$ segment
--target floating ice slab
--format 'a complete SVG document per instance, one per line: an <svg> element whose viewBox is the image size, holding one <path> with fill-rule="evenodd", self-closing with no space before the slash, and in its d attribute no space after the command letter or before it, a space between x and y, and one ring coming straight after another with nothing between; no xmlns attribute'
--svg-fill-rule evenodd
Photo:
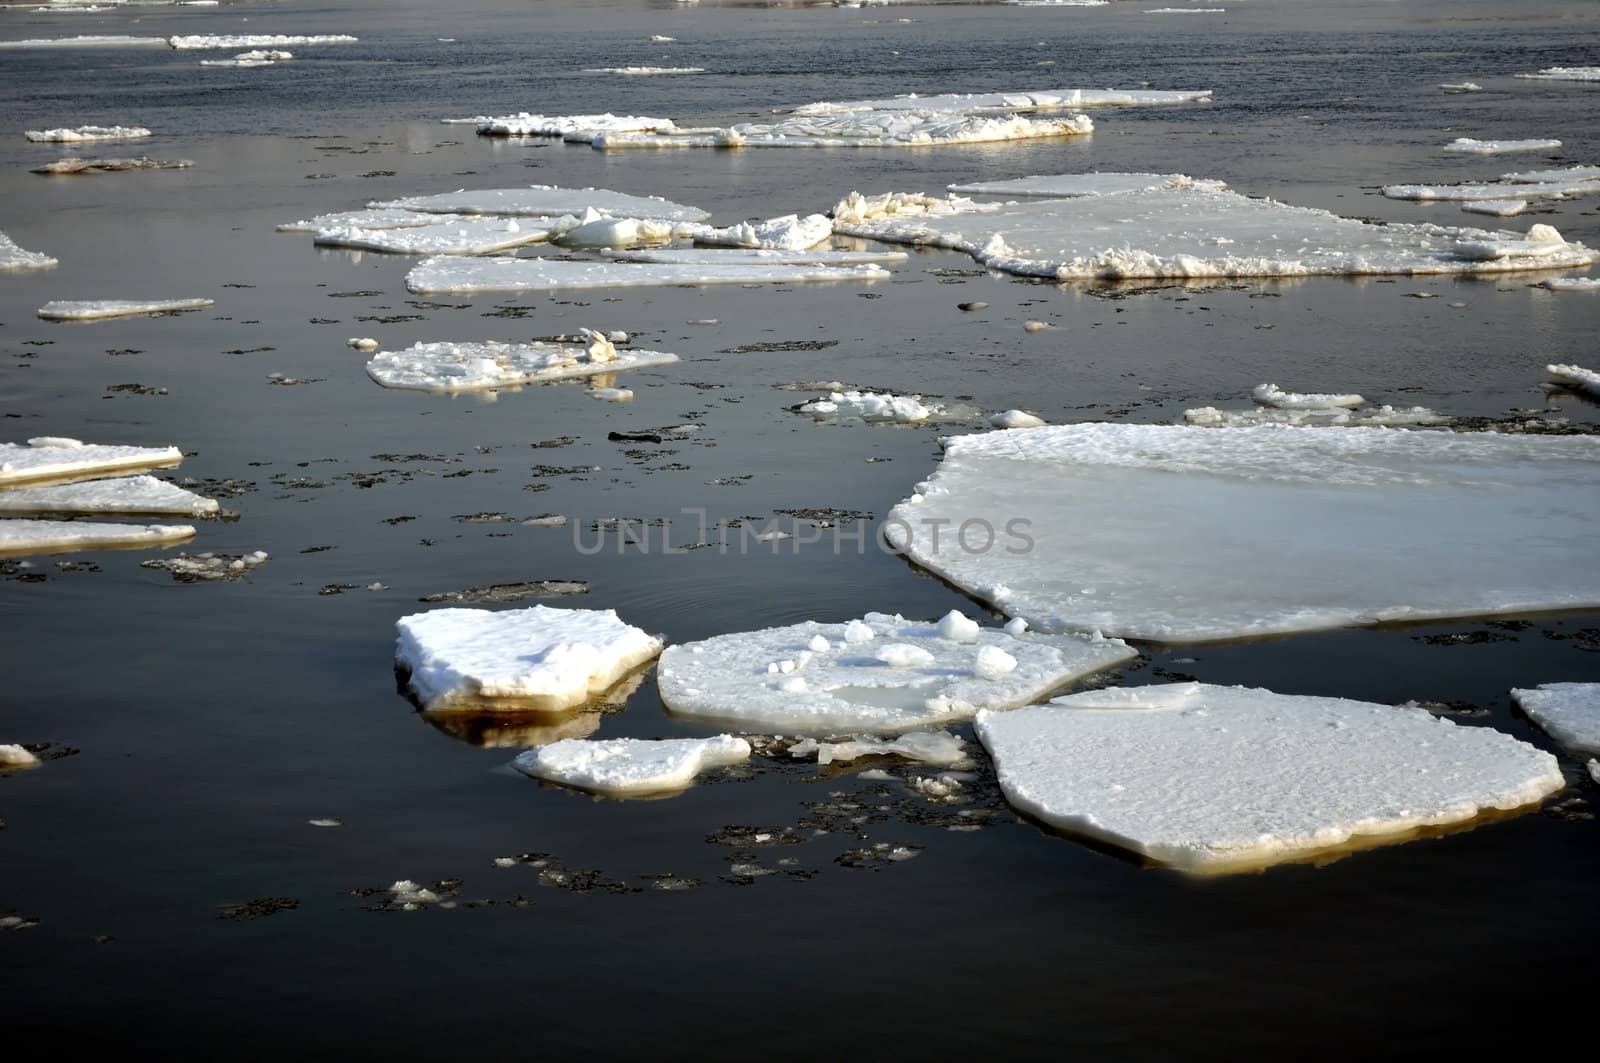
<svg viewBox="0 0 1600 1063"><path fill-rule="evenodd" d="M0 491L0 514L49 514L72 515L97 514L130 514L204 516L218 512L218 503L172 484L149 476L135 476L64 485L14 488Z"/></svg>
<svg viewBox="0 0 1600 1063"><path fill-rule="evenodd" d="M203 309L216 305L213 299L206 298L171 300L121 300L53 301L45 304L37 310L37 316L45 320L62 321L83 321L140 315L182 312Z"/></svg>
<svg viewBox="0 0 1600 1063"><path fill-rule="evenodd" d="M979 143L1087 135L1093 131L1093 122L1083 114L1060 118L1032 118L1022 115L909 110L792 116L773 123L741 123L728 128L689 129L660 133L606 133L594 139L593 146L602 150L669 148L764 148L919 147L964 143Z"/></svg>
<svg viewBox="0 0 1600 1063"><path fill-rule="evenodd" d="M26 519L0 519L0 554L30 553L131 546L153 546L178 542L192 537L196 530L190 525L145 525Z"/></svg>
<svg viewBox="0 0 1600 1063"><path fill-rule="evenodd" d="M0 744L0 770L7 770L37 766L40 762L35 755L20 745L14 744Z"/></svg>
<svg viewBox="0 0 1600 1063"><path fill-rule="evenodd" d="M832 221L822 214L812 214L802 218L795 214L791 214L756 223L747 222L724 228L708 228L696 231L693 235L696 242L724 247L799 250L811 248L830 239L832 232Z"/></svg>
<svg viewBox="0 0 1600 1063"><path fill-rule="evenodd" d="M163 570L171 574L176 582L188 584L206 582L234 582L242 579L249 573L269 560L269 555L264 551L257 550L247 554L238 555L210 552L195 554L181 553L174 557L143 561L141 567Z"/></svg>
<svg viewBox="0 0 1600 1063"><path fill-rule="evenodd" d="M1398 407L1385 405L1355 409L1343 407L1312 407L1292 408L1262 407L1241 411L1229 411L1211 407L1202 407L1185 411L1184 423L1204 427L1250 427L1262 425L1279 425L1309 427L1409 427L1447 424L1452 419L1422 406Z"/></svg>
<svg viewBox="0 0 1600 1063"><path fill-rule="evenodd" d="M877 280L891 275L878 265L824 267L820 266L758 264L724 265L651 264L613 261L571 261L542 258L495 258L485 259L427 258L407 274L406 287L419 294L604 288L613 287L684 285L753 284Z"/></svg>
<svg viewBox="0 0 1600 1063"><path fill-rule="evenodd" d="M1514 76L1522 79L1589 82L1600 81L1600 66L1589 66L1567 67L1557 66L1542 69L1532 74L1519 74Z"/></svg>
<svg viewBox="0 0 1600 1063"><path fill-rule="evenodd" d="M55 142L62 143L98 141L140 139L152 136L151 130L142 127L106 126L87 125L74 128L59 128L43 130L30 130L25 133L28 140L34 142Z"/></svg>
<svg viewBox="0 0 1600 1063"><path fill-rule="evenodd" d="M1495 199L1463 202L1461 208L1464 212L1503 217L1515 216L1526 210L1529 201L1521 199Z"/></svg>
<svg viewBox="0 0 1600 1063"><path fill-rule="evenodd" d="M1552 150L1563 146L1559 139L1490 140L1481 140L1470 138L1458 138L1441 149L1450 152L1488 155L1531 151Z"/></svg>
<svg viewBox="0 0 1600 1063"><path fill-rule="evenodd" d="M1138 89L1129 90L1109 89L1102 90L1066 88L1046 91L920 95L911 94L887 98L832 102L824 101L793 108L792 114L803 116L850 113L910 111L960 113L999 112L1017 114L1067 109L1071 110L1098 107L1159 106L1210 100L1212 90L1178 91Z"/></svg>
<svg viewBox="0 0 1600 1063"><path fill-rule="evenodd" d="M815 755L820 767L835 762L849 762L864 757L893 756L940 766L951 766L967 760L963 740L946 732L919 732L906 733L889 740L867 737L838 742L830 742L805 739L789 748L790 755L796 757Z"/></svg>
<svg viewBox="0 0 1600 1063"><path fill-rule="evenodd" d="M1061 280L1094 279L1471 273L1553 268L1569 262L1588 264L1596 254L1548 229L1548 239L1525 239L1519 234L1415 224L1377 225L1197 184L1193 186L1011 203L996 207L959 199L923 203L919 213L897 198L849 196L835 207L835 232L896 243L933 246L966 252L985 265L1016 274Z"/></svg>
<svg viewBox="0 0 1600 1063"><path fill-rule="evenodd" d="M885 520L885 536L918 563L1040 630L1097 630L1122 637L1181 643L1265 636L1362 624L1499 614L1600 605L1600 572L1592 565L1593 529L1600 516L1600 437L1277 427L1219 428L1084 424L963 436L948 441L940 469Z"/></svg>
<svg viewBox="0 0 1600 1063"><path fill-rule="evenodd" d="M1438 87L1445 92L1454 94L1476 92L1481 91L1482 87L1476 83L1468 81L1467 82L1449 83L1440 84Z"/></svg>
<svg viewBox="0 0 1600 1063"><path fill-rule="evenodd" d="M1517 172L1504 174L1500 177L1500 181L1524 184L1538 184L1568 182L1600 181L1600 166L1575 165L1568 167Z"/></svg>
<svg viewBox="0 0 1600 1063"><path fill-rule="evenodd" d="M1485 812L1526 807L1565 786L1555 757L1496 730L1458 724L1420 709L1196 683L1087 692L1011 712L981 712L976 733L995 760L1000 785L1010 804L1054 827L1109 843L1165 865L1203 873L1255 867L1433 827L1463 823Z"/></svg>
<svg viewBox="0 0 1600 1063"><path fill-rule="evenodd" d="M167 42L172 48L179 50L207 50L281 48L353 43L359 39L348 35L302 35L248 34L244 35L185 35L168 37Z"/></svg>
<svg viewBox="0 0 1600 1063"><path fill-rule="evenodd" d="M468 190L368 204L372 209L396 209L435 213L478 214L542 217L581 216L591 209L612 216L691 222L704 222L710 214L699 208L675 203L656 197L642 197L601 189L576 189L545 185L536 185L526 188Z"/></svg>
<svg viewBox="0 0 1600 1063"><path fill-rule="evenodd" d="M193 162L189 160L157 160L142 156L134 158L87 158L71 157L30 169L32 173L50 176L66 176L93 173L105 173L160 169L181 169L193 167Z"/></svg>
<svg viewBox="0 0 1600 1063"><path fill-rule="evenodd" d="M596 74L608 74L628 76L677 75L705 73L705 68L697 67L622 66L618 67L584 68L583 73Z"/></svg>
<svg viewBox="0 0 1600 1063"><path fill-rule="evenodd" d="M150 469L178 464L182 459L182 452L176 447L163 448L91 444L63 437L37 437L24 444L0 443L0 488L19 484L82 479L92 475Z"/></svg>
<svg viewBox="0 0 1600 1063"><path fill-rule="evenodd" d="M201 60L199 65L203 67L229 67L250 68L275 65L279 62L293 60L293 54L287 51L258 49L240 53L231 59L217 60Z"/></svg>
<svg viewBox="0 0 1600 1063"><path fill-rule="evenodd" d="M457 708L565 709L588 701L661 652L662 641L619 620L614 610L559 609L538 605L529 608L499 611L451 608L405 616L398 622L397 663L410 672L409 685L425 709L435 711Z"/></svg>
<svg viewBox="0 0 1600 1063"><path fill-rule="evenodd" d="M1356 394L1302 393L1286 392L1274 384L1261 384L1252 390L1252 399L1261 405L1282 409L1305 409L1354 408L1364 404L1366 399Z"/></svg>
<svg viewBox="0 0 1600 1063"><path fill-rule="evenodd" d="M1567 683L1541 684L1537 689L1514 689L1511 693L1520 708L1566 749L1575 756L1600 754L1600 683Z"/></svg>
<svg viewBox="0 0 1600 1063"><path fill-rule="evenodd" d="M432 224L368 229L356 227L323 229L315 234L314 243L318 246L333 247L412 255L475 255L492 253L546 240L561 229L510 218L462 217L438 222L438 214Z"/></svg>
<svg viewBox="0 0 1600 1063"><path fill-rule="evenodd" d="M1220 190L1226 187L1223 181L1202 181L1180 174L1102 172L1092 173L1030 176L1021 178L950 185L948 191L965 195L1015 196L1054 198L1107 195L1129 192L1202 187Z"/></svg>
<svg viewBox="0 0 1600 1063"><path fill-rule="evenodd" d="M527 751L514 758L513 766L524 774L554 783L611 796L635 796L667 793L684 789L703 771L745 762L752 752L747 740L726 734L704 739L641 740L628 738L605 740L569 739Z"/></svg>
<svg viewBox="0 0 1600 1063"><path fill-rule="evenodd" d="M1542 282L1542 286L1553 291L1578 291L1589 292L1600 291L1600 278L1588 277L1564 277L1560 278L1552 278Z"/></svg>
<svg viewBox="0 0 1600 1063"><path fill-rule="evenodd" d="M1586 393L1600 399L1600 373L1574 364L1548 364L1545 369L1548 375L1563 387ZM1600 286L1600 281L1590 279L1591 287Z"/></svg>
<svg viewBox="0 0 1600 1063"><path fill-rule="evenodd" d="M80 35L68 38L42 39L27 39L7 41L0 41L0 49L39 49L94 48L161 47L170 47L167 38L129 35Z"/></svg>
<svg viewBox="0 0 1600 1063"><path fill-rule="evenodd" d="M920 396L905 396L888 393L850 391L846 392L831 392L828 396L801 405L796 409L821 421L856 420L899 424L954 423L974 420L981 412L970 405L925 400Z"/></svg>
<svg viewBox="0 0 1600 1063"><path fill-rule="evenodd" d="M889 251L781 250L761 248L742 248L721 250L682 248L605 251L606 258L628 262L698 266L740 264L831 266L904 263L909 257L905 252Z"/></svg>
<svg viewBox="0 0 1600 1063"><path fill-rule="evenodd" d="M648 132L672 130L677 127L671 119L615 114L548 115L523 112L518 114L495 117L483 116L473 120L480 135L495 136L529 136L558 137L587 141L604 132Z"/></svg>
<svg viewBox="0 0 1600 1063"><path fill-rule="evenodd" d="M51 268L58 265L58 260L46 254L28 251L20 247L5 232L0 232L0 271L42 268Z"/></svg>
<svg viewBox="0 0 1600 1063"><path fill-rule="evenodd" d="M1501 198L1535 199L1540 198L1562 198L1600 193L1600 177L1588 176L1556 177L1554 172L1546 171L1552 176L1545 181L1503 179L1497 182L1444 185L1405 184L1385 186L1382 193L1388 198L1417 201L1480 201Z"/></svg>
<svg viewBox="0 0 1600 1063"><path fill-rule="evenodd" d="M276 227L278 232L295 232L316 233L328 230L349 229L378 230L442 225L440 214L397 209L368 209L326 214L300 221L282 224Z"/></svg>
<svg viewBox="0 0 1600 1063"><path fill-rule="evenodd" d="M1137 655L1121 641L1088 636L1012 635L992 627L941 633L938 625L876 613L846 624L813 622L721 636L668 648L662 658L657 680L664 703L675 713L782 731L899 733L971 717L980 708L1008 708L1032 702L1080 677L1112 666ZM978 671L979 654L993 646L1017 662L1009 671L987 678ZM926 663L889 663L879 653L888 644L924 651Z"/></svg>
<svg viewBox="0 0 1600 1063"><path fill-rule="evenodd" d="M602 351L608 356L596 360L591 353L596 343L585 346L535 342L526 344L441 342L417 344L403 351L380 351L367 364L368 375L383 387L440 392L456 392L505 388L676 363L676 354L636 349L617 351L606 342Z"/></svg>

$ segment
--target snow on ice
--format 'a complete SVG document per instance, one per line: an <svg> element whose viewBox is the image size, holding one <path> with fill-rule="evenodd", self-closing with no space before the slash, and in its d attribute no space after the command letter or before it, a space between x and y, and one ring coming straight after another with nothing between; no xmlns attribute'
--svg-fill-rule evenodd
<svg viewBox="0 0 1600 1063"><path fill-rule="evenodd" d="M514 758L513 766L524 774L554 783L611 796L657 795L685 789L703 771L745 762L752 752L746 739L724 734L710 738L650 740L624 738L605 740L569 739L527 751Z"/></svg>

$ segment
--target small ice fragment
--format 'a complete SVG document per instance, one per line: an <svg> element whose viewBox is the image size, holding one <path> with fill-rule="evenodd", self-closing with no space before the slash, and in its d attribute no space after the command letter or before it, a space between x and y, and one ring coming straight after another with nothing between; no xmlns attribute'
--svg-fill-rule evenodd
<svg viewBox="0 0 1600 1063"><path fill-rule="evenodd" d="M979 624L958 610L951 610L936 624L939 637L962 643L971 643L977 640L980 629Z"/></svg>
<svg viewBox="0 0 1600 1063"><path fill-rule="evenodd" d="M1563 387L1588 394L1593 397L1600 398L1600 373L1574 364L1551 364L1546 366L1546 371L1549 376Z"/></svg>
<svg viewBox="0 0 1600 1063"><path fill-rule="evenodd" d="M333 818L315 818L307 821L310 825L321 828L335 828L343 825L339 819Z"/></svg>
<svg viewBox="0 0 1600 1063"><path fill-rule="evenodd" d="M1050 330L1053 326L1046 322L1039 320L1033 320L1031 319L1024 322L1023 327L1026 332L1033 333Z"/></svg>
<svg viewBox="0 0 1600 1063"><path fill-rule="evenodd" d="M1019 636L1028 630L1028 623L1024 618L1017 617L1008 620L1004 627L1004 631L1008 634L1014 636Z"/></svg>
<svg viewBox="0 0 1600 1063"><path fill-rule="evenodd" d="M815 653L823 653L828 652L831 647L829 640L825 637L819 634L812 637L808 643L808 649Z"/></svg>
<svg viewBox="0 0 1600 1063"><path fill-rule="evenodd" d="M606 740L568 739L522 753L513 762L513 766L527 775L568 786L615 796L654 794L684 789L701 771L747 761L752 749L744 739L725 734L705 739L638 740L629 738Z"/></svg>
<svg viewBox="0 0 1600 1063"><path fill-rule="evenodd" d="M31 767L39 765L39 760L35 755L20 745L14 744L0 744L0 770Z"/></svg>
<svg viewBox="0 0 1600 1063"><path fill-rule="evenodd" d="M621 402L633 401L634 395L633 390L625 388L603 387L590 389L587 393L591 398L604 401Z"/></svg>
<svg viewBox="0 0 1600 1063"><path fill-rule="evenodd" d="M989 423L995 428L1006 429L1034 428L1044 426L1047 422L1036 415L1019 409L1009 409L991 417Z"/></svg>
<svg viewBox="0 0 1600 1063"><path fill-rule="evenodd" d="M33 142L50 142L65 143L93 141L139 139L147 138L153 135L150 129L139 127L112 126L108 127L88 125L74 128L58 128L39 131L35 130L27 131L26 138Z"/></svg>
<svg viewBox="0 0 1600 1063"><path fill-rule="evenodd" d="M373 351L378 349L380 345L376 339L368 337L355 337L348 340L347 345L353 349L365 352Z"/></svg>

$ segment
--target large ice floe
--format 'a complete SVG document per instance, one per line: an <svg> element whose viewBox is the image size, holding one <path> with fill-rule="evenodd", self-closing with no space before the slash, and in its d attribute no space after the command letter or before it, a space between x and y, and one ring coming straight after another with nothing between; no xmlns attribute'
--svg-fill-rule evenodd
<svg viewBox="0 0 1600 1063"><path fill-rule="evenodd" d="M1000 786L1012 805L1053 827L1116 846L1158 863L1195 872L1239 870L1404 837L1421 829L1465 823L1483 814L1527 807L1565 786L1559 766L1552 755L1488 727L1462 726L1424 710L1333 698L1277 694L1267 690L1188 683L1084 692L1013 712L984 712L977 715L977 734L995 760Z"/></svg>
<svg viewBox="0 0 1600 1063"><path fill-rule="evenodd" d="M1570 167L1503 174L1497 181L1442 185L1402 184L1384 186L1383 193L1388 198L1417 201L1467 201L1478 202L1497 199L1559 199L1575 196L1600 194L1600 167L1578 165Z"/></svg>
<svg viewBox="0 0 1600 1063"><path fill-rule="evenodd" d="M1533 689L1514 689L1511 693L1518 706L1544 730L1573 755L1600 755L1600 683L1560 682L1543 684Z"/></svg>
<svg viewBox="0 0 1600 1063"><path fill-rule="evenodd" d="M1534 73L1514 75L1518 78L1536 80L1594 82L1600 82L1600 66L1580 66L1570 67L1557 66L1542 69Z"/></svg>
<svg viewBox="0 0 1600 1063"><path fill-rule="evenodd" d="M41 143L69 143L116 140L144 139L153 135L151 130L142 127L108 126L87 125L73 128L60 128L27 131L25 135L29 141Z"/></svg>
<svg viewBox="0 0 1600 1063"><path fill-rule="evenodd" d="M202 516L217 513L218 503L170 483L145 475L52 486L22 487L0 491L0 515L29 514L78 515L99 514L132 514Z"/></svg>
<svg viewBox="0 0 1600 1063"><path fill-rule="evenodd" d="M581 216L590 210L611 216L682 222L704 222L710 214L700 208L679 204L657 197L643 197L597 188L579 189L537 184L526 188L467 190L370 203L369 209L399 210L429 213L544 217Z"/></svg>
<svg viewBox="0 0 1600 1063"><path fill-rule="evenodd" d="M425 710L464 709L558 710L582 705L661 653L662 640L621 621L613 610L560 609L537 605L529 608L498 611L478 609L450 608L409 615L398 621L397 665L409 673L409 687Z"/></svg>
<svg viewBox="0 0 1600 1063"><path fill-rule="evenodd" d="M984 143L1053 137L1082 136L1093 132L1093 122L1084 114L1057 118L1039 118L1016 114L963 113L955 111L897 110L790 116L771 123L741 123L725 128L688 128L656 133L604 133L591 142L599 150L678 148L782 148L917 147L967 143Z"/></svg>
<svg viewBox="0 0 1600 1063"><path fill-rule="evenodd" d="M729 264L654 264L633 262L560 260L549 258L493 258L473 259L438 257L423 260L406 275L407 289L420 294L605 288L609 287L819 282L884 279L891 273L876 264L845 266L780 265L757 263Z"/></svg>
<svg viewBox="0 0 1600 1063"><path fill-rule="evenodd" d="M91 444L64 437L35 437L24 444L0 443L0 488L23 484L79 480L108 473L138 471L175 465L182 461L182 453L177 447L149 447Z"/></svg>
<svg viewBox="0 0 1600 1063"><path fill-rule="evenodd" d="M1076 197L987 204L960 197L939 198L903 193L845 197L834 210L836 233L897 243L932 246L966 252L987 266L1020 275L1066 280L1095 279L1471 273L1553 268L1591 263L1596 254L1580 244L1567 242L1550 226L1536 226L1528 235L1421 224L1375 225L1318 210L1247 197L1205 181L1096 194L1090 181Z"/></svg>
<svg viewBox="0 0 1600 1063"><path fill-rule="evenodd" d="M650 740L624 738L604 740L570 739L526 751L513 759L514 768L534 778L609 796L658 796L685 789L703 771L748 761L752 749L745 739L726 734L709 738Z"/></svg>
<svg viewBox="0 0 1600 1063"><path fill-rule="evenodd" d="M209 298L194 298L170 300L120 300L54 301L46 303L37 310L37 316L42 319L56 321L86 321L140 315L152 315L191 311L208 308L214 305L214 300Z"/></svg>
<svg viewBox="0 0 1600 1063"><path fill-rule="evenodd" d="M463 217L440 220L437 214L430 224L363 228L359 227L329 228L315 232L314 243L318 246L342 248L412 255L480 255L506 250L537 242L543 242L562 230L565 226L545 225L503 217Z"/></svg>
<svg viewBox="0 0 1600 1063"><path fill-rule="evenodd" d="M448 393L506 388L675 363L679 356L670 353L635 349L618 350L604 334L584 329L585 343L421 343L400 351L379 351L365 366L370 377L384 387Z"/></svg>
<svg viewBox="0 0 1600 1063"><path fill-rule="evenodd" d="M642 116L605 114L550 115L522 112L514 115L480 117L461 121L476 125L479 135L506 137L552 137L586 143L603 133L671 131L677 127L671 119Z"/></svg>
<svg viewBox="0 0 1600 1063"><path fill-rule="evenodd" d="M1137 656L1124 642L1094 636L1033 634L1020 629L985 628L955 611L936 623L876 613L845 623L809 623L724 635L667 648L659 665L658 684L663 701L673 713L790 733L903 732L969 718L981 708L1011 708L1038 700L1076 679Z"/></svg>
<svg viewBox="0 0 1600 1063"><path fill-rule="evenodd" d="M1600 373L1575 364L1548 364L1545 369L1550 378L1563 388L1585 393L1593 398L1600 399Z"/></svg>
<svg viewBox="0 0 1600 1063"><path fill-rule="evenodd" d="M40 268L51 268L59 264L57 259L44 253L27 251L14 242L6 233L0 231L0 271L17 270Z"/></svg>
<svg viewBox="0 0 1600 1063"><path fill-rule="evenodd" d="M1236 428L1079 424L951 438L936 474L888 514L883 534L914 561L1039 629L1097 631L1122 637L1181 643L1265 636L1364 624L1600 606L1600 574L1591 563L1594 522L1600 519L1600 437L1267 426Z"/></svg>
<svg viewBox="0 0 1600 1063"><path fill-rule="evenodd" d="M27 519L0 519L0 554L32 553L101 548L161 545L183 541L196 535L194 527L187 525L146 525Z"/></svg>
<svg viewBox="0 0 1600 1063"><path fill-rule="evenodd" d="M1450 152L1486 155L1558 149L1562 146L1562 141L1555 139L1483 140L1468 138L1458 138L1440 149Z"/></svg>

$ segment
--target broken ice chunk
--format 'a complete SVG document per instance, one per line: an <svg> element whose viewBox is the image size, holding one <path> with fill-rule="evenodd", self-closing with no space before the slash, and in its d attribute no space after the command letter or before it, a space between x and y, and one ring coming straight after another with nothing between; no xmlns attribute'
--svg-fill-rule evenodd
<svg viewBox="0 0 1600 1063"><path fill-rule="evenodd" d="M36 315L42 319L58 321L84 321L138 315L147 315L183 312L207 308L215 305L215 300L208 298L171 300L146 300L50 301L39 308Z"/></svg>
<svg viewBox="0 0 1600 1063"><path fill-rule="evenodd" d="M999 680L1017 668L1017 659L996 645L988 645L980 648L975 656L974 671L980 678L991 680Z"/></svg>
<svg viewBox="0 0 1600 1063"><path fill-rule="evenodd" d="M398 209L368 209L325 214L304 220L278 225L277 232L303 232L314 233L330 230L377 230L440 225L441 221L440 214Z"/></svg>
<svg viewBox="0 0 1600 1063"><path fill-rule="evenodd" d="M972 643L977 641L981 629L977 622L967 617L958 610L951 610L937 623L937 631L941 638L963 643Z"/></svg>
<svg viewBox="0 0 1600 1063"><path fill-rule="evenodd" d="M924 399L920 396L903 396L890 393L849 391L830 393L826 399L819 399L795 407L799 412L806 413L820 421L836 421L854 419L875 423L917 424L926 423L955 423L971 421L980 414L976 408L957 403L948 404Z"/></svg>
<svg viewBox="0 0 1600 1063"><path fill-rule="evenodd" d="M708 769L740 763L748 759L752 749L746 740L726 734L704 739L639 740L626 738L606 740L570 739L527 751L514 758L513 766L525 774L554 783L611 796L659 795L689 787L695 776Z"/></svg>
<svg viewBox="0 0 1600 1063"><path fill-rule="evenodd" d="M920 647L902 643L890 643L879 646L874 655L877 660L891 667L898 668L915 668L932 666L936 659L932 653Z"/></svg>
<svg viewBox="0 0 1600 1063"><path fill-rule="evenodd" d="M182 541L195 536L195 529L188 525L144 525L27 519L0 519L0 554L44 553L73 550L164 545Z"/></svg>
<svg viewBox="0 0 1600 1063"><path fill-rule="evenodd" d="M497 117L483 116L466 121L476 124L479 135L506 137L536 136L557 137L576 142L587 142L604 132L650 132L676 129L675 123L669 119L639 116L622 116L611 114L547 115L522 112L517 114Z"/></svg>
<svg viewBox="0 0 1600 1063"><path fill-rule="evenodd" d="M0 744L0 771L38 766L39 762L38 758L31 752L20 745L14 744Z"/></svg>
<svg viewBox="0 0 1600 1063"><path fill-rule="evenodd" d="M1286 410L1303 409L1352 408L1364 405L1365 400L1361 395L1353 394L1297 393L1284 391L1274 384L1260 384L1252 390L1252 399L1262 405Z"/></svg>
<svg viewBox="0 0 1600 1063"><path fill-rule="evenodd" d="M208 552L196 554L181 553L174 557L142 561L141 567L167 571L178 583L233 582L240 580L251 571L270 559L265 551L258 550L244 555Z"/></svg>
<svg viewBox="0 0 1600 1063"><path fill-rule="evenodd" d="M1549 376L1563 387L1588 394L1592 397L1600 398L1600 373L1577 365L1565 364L1551 364L1546 366L1546 371Z"/></svg>
<svg viewBox="0 0 1600 1063"><path fill-rule="evenodd" d="M170 483L148 476L135 476L56 486L26 487L0 491L0 514L46 514L69 515L100 514L134 514L200 516L212 514L218 510L218 503Z"/></svg>
<svg viewBox="0 0 1600 1063"><path fill-rule="evenodd" d="M6 233L0 231L0 271L42 268L51 268L58 265L58 260L44 253L27 251L14 242Z"/></svg>
<svg viewBox="0 0 1600 1063"><path fill-rule="evenodd" d="M641 197L595 188L575 189L549 185L535 185L525 188L466 190L369 204L370 209L397 209L420 212L483 215L554 217L569 215L580 217L591 208L607 215L681 222L703 222L710 214L699 208L674 203L658 197Z"/></svg>
<svg viewBox="0 0 1600 1063"><path fill-rule="evenodd" d="M794 213L756 223L746 222L726 228L704 228L693 233L697 243L740 248L760 248L796 251L808 249L829 239L832 234L832 221L823 214L811 214L802 219Z"/></svg>
<svg viewBox="0 0 1600 1063"><path fill-rule="evenodd" d="M136 158L87 158L71 157L30 169L32 173L49 176L76 175L95 173L109 173L139 170L180 169L193 167L192 160L156 160L141 156Z"/></svg>
<svg viewBox="0 0 1600 1063"><path fill-rule="evenodd" d="M1040 427L1048 423L1041 418L1034 414L1018 409L1010 409L994 415L988 420L991 426L1000 429L1015 429Z"/></svg>
<svg viewBox="0 0 1600 1063"><path fill-rule="evenodd" d="M1575 756L1600 754L1600 683L1565 682L1542 684L1534 689L1513 689L1511 695L1522 710L1566 749Z"/></svg>
<svg viewBox="0 0 1600 1063"><path fill-rule="evenodd" d="M110 472L144 470L175 465L182 461L182 452L176 447L146 447L90 444L64 437L36 437L23 444L0 443L0 488L29 483L76 480Z"/></svg>
<svg viewBox="0 0 1600 1063"><path fill-rule="evenodd" d="M670 222L603 215L591 209L583 217L579 224L553 238L562 246L576 248L626 248L644 244L657 244L670 242L673 237L673 226Z"/></svg>
<svg viewBox="0 0 1600 1063"><path fill-rule="evenodd" d="M515 345L490 341L477 343L419 343L400 351L379 351L365 366L370 377L384 387L449 393L504 388L676 363L678 355L634 348L618 352L608 344L597 362L592 350L577 345L536 342Z"/></svg>
<svg viewBox="0 0 1600 1063"><path fill-rule="evenodd" d="M789 752L794 758L815 755L819 766L825 766L836 761L847 762L864 757L891 756L942 766L956 765L967 759L963 739L945 732L918 731L902 734L892 740L866 736L850 740L833 742L805 739L790 747Z"/></svg>
<svg viewBox="0 0 1600 1063"><path fill-rule="evenodd" d="M1282 695L1266 690L1196 684L1174 706L1104 708L1101 691L1058 698L1048 705L977 715L977 734L995 760L1001 788L1012 805L1052 826L1121 847L1159 863L1199 873L1239 870L1388 838L1399 839L1418 829L1467 822L1483 812L1528 806L1565 786L1555 757L1490 728L1459 725L1424 711L1335 698Z"/></svg>
<svg viewBox="0 0 1600 1063"><path fill-rule="evenodd" d="M683 129L660 133L606 133L594 139L593 146L601 150L683 148L784 148L917 147L964 143L985 143L1054 137L1085 136L1093 131L1093 122L1082 114L1061 118L1032 118L1018 114L967 113L944 110L908 110L870 113L845 113L810 116L793 115L771 123L742 123L719 129Z"/></svg>
<svg viewBox="0 0 1600 1063"><path fill-rule="evenodd" d="M559 609L538 605L529 608L498 611L450 608L409 615L398 621L397 664L409 672L409 686L423 707L431 711L460 708L565 709L588 701L661 652L661 640L619 620L614 610Z"/></svg>
<svg viewBox="0 0 1600 1063"><path fill-rule="evenodd" d="M147 138L153 135L151 130L142 127L106 126L87 125L74 128L60 128L26 131L28 141L65 143L93 141L139 139Z"/></svg>
<svg viewBox="0 0 1600 1063"><path fill-rule="evenodd" d="M1212 90L1132 90L1063 88L1059 89L982 93L909 94L889 98L813 103L792 109L795 115L820 115L859 112L936 111L961 113L998 112L1017 114L1056 110L1101 107L1156 106L1209 101Z"/></svg>
<svg viewBox="0 0 1600 1063"><path fill-rule="evenodd" d="M890 272L876 265L830 267L767 265L657 265L608 261L572 261L543 258L452 259L430 257L419 264L406 276L407 289L420 294L586 289L607 287L822 282L889 278Z"/></svg>

